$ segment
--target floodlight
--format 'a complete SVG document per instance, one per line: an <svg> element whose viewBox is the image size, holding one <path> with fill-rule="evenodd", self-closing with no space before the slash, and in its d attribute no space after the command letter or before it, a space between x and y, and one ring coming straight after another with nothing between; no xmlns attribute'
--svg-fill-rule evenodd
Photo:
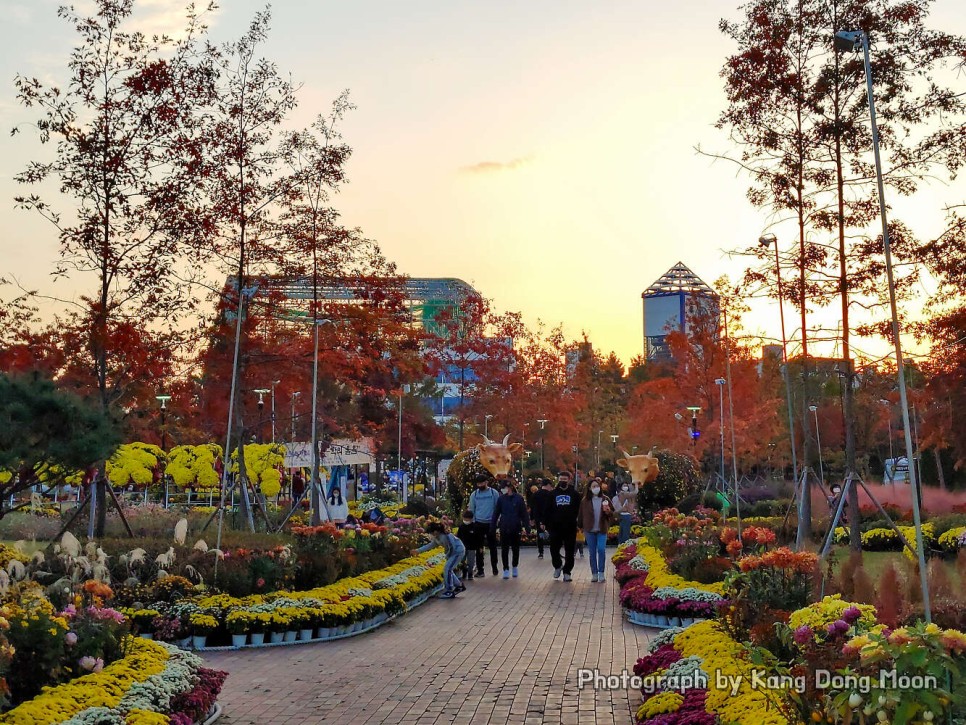
<svg viewBox="0 0 966 725"><path fill-rule="evenodd" d="M862 31L837 31L834 37L834 44L836 49L843 52L858 52L861 48L861 44L863 33Z"/></svg>

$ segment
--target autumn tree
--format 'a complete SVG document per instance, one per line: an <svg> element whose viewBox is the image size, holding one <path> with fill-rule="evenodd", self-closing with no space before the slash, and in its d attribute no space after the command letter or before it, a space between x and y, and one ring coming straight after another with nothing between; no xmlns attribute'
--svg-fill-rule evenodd
<svg viewBox="0 0 966 725"><path fill-rule="evenodd" d="M24 107L40 111L35 126L41 143L55 146L53 160L31 162L15 179L28 187L54 180L68 201L67 210L33 192L15 198L19 207L39 214L57 229L61 255L54 274L97 281L91 293L84 296L74 317L78 334L84 329L90 375L105 413L119 404L126 377L114 380L112 373L127 372L123 362L124 351L117 348L118 331L133 320L173 324L189 302L172 278L189 242L207 233L198 181L199 132L194 109L211 99L210 74L202 56L203 12L189 5L181 38L149 37L128 27L134 0L97 0L93 14L87 18L65 6L57 14L76 30L80 42L70 54L68 82L61 88L21 74L15 80L18 100ZM98 511L98 535L103 531L105 508Z"/></svg>

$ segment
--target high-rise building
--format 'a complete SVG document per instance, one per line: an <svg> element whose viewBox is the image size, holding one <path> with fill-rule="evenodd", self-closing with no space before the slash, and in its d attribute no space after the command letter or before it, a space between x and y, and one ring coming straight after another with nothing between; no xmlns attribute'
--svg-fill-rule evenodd
<svg viewBox="0 0 966 725"><path fill-rule="evenodd" d="M718 313L718 295L682 262L678 262L642 293L644 349L645 358L650 361L668 360L670 355L666 342L666 335L673 330L688 331L688 319L698 308Z"/></svg>

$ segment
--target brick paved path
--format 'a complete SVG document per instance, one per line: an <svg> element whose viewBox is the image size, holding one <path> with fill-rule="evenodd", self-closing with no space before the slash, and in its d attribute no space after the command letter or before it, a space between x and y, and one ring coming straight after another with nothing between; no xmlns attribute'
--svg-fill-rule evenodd
<svg viewBox="0 0 966 725"><path fill-rule="evenodd" d="M539 561L533 548L522 550L519 580L489 577L469 583L470 589L454 601L432 600L408 614L372 632L342 641L207 654L208 664L231 673L220 699L225 712L221 725L345 723L435 724L439 723L590 724L631 723L640 695L636 692L577 690L577 669L585 666L616 674L633 665L653 631L623 621L613 578L602 584L591 583L587 559L578 559L572 584L553 580L549 556Z"/></svg>

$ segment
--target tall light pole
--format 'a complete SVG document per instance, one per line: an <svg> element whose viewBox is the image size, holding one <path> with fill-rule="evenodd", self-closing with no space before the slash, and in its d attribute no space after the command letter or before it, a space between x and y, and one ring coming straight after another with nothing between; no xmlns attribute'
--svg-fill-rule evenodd
<svg viewBox="0 0 966 725"><path fill-rule="evenodd" d="M545 426L548 421L545 417L536 421L540 424L541 436L541 471L545 471Z"/></svg>
<svg viewBox="0 0 966 725"><path fill-rule="evenodd" d="M792 411L792 399L788 373L787 344L783 305L783 290L777 237L770 232L759 237L759 244L764 247L774 246L775 255L776 273L778 291L778 302L780 314L782 343L782 373L786 394L786 399L789 429L789 438L794 480L798 483L798 473L794 426L794 419Z"/></svg>
<svg viewBox="0 0 966 725"><path fill-rule="evenodd" d="M398 419L397 442L397 469L399 473L401 490L404 504L408 502L408 490L401 464L402 445L403 409L403 390L401 387L398 398Z"/></svg>
<svg viewBox="0 0 966 725"><path fill-rule="evenodd" d="M604 431L599 429L598 435L596 453L596 465L599 470L601 462L600 456L601 436Z"/></svg>
<svg viewBox="0 0 966 725"><path fill-rule="evenodd" d="M320 328L324 325L334 325L333 320L314 317L313 322L314 346L311 418L311 452L310 497L312 512L311 519L312 525L319 525L321 521L321 510L325 509L327 519L330 519L325 497L321 495L319 477L320 459L319 461L318 420L317 410L318 404L318 373ZM313 314L316 309L313 305Z"/></svg>
<svg viewBox="0 0 966 725"><path fill-rule="evenodd" d="M889 456L895 466L895 459L893 445L892 419L891 410L891 402L885 399L880 399L879 403L887 407L887 412L889 452Z"/></svg>
<svg viewBox="0 0 966 725"><path fill-rule="evenodd" d="M725 476L725 445L724 422L724 405L723 401L724 387L726 383L725 378L716 378L715 383L719 390L719 415L720 449L720 476L723 483L727 480Z"/></svg>
<svg viewBox="0 0 966 725"><path fill-rule="evenodd" d="M293 445L296 440L296 400L301 395L301 391L294 391L291 395L291 441Z"/></svg>
<svg viewBox="0 0 966 725"><path fill-rule="evenodd" d="M257 404L259 416L258 421L257 437L259 443L263 443L263 421L262 416L265 402L263 397L271 391L269 389L259 388L252 391L259 396Z"/></svg>
<svg viewBox="0 0 966 725"><path fill-rule="evenodd" d="M488 435L488 420L494 417L492 414L485 414L484 419L484 437L487 441L489 440Z"/></svg>
<svg viewBox="0 0 966 725"><path fill-rule="evenodd" d="M272 434L271 436L272 444L275 444L276 440L276 404L275 387L282 381L278 380L273 380L271 386L271 428Z"/></svg>
<svg viewBox="0 0 966 725"><path fill-rule="evenodd" d="M891 248L887 219L887 209L884 194L884 185L875 107L868 35L862 30L836 32L834 42L837 51L863 51L877 182L884 252L890 300L892 335L894 342L897 374L907 459L913 463L913 448L897 307ZM931 623L931 611L924 546L921 523L920 500L915 465L909 465L909 474L916 539L916 543L925 620Z"/></svg>
<svg viewBox="0 0 966 725"><path fill-rule="evenodd" d="M167 442L166 433L166 404L171 398L171 396L166 394L160 394L154 397L160 402L161 430L161 448L163 452L166 452L166 446Z"/></svg>
<svg viewBox="0 0 966 725"><path fill-rule="evenodd" d="M697 414L703 409L699 406L688 406L687 409L691 414L691 420L690 433L692 448L696 447L696 442L700 434L698 427Z"/></svg>
<svg viewBox="0 0 966 725"><path fill-rule="evenodd" d="M816 439L819 457L819 476L823 486L825 482L824 475L824 468L819 425L817 415L818 406L814 405L810 405L809 410L813 413L815 426Z"/></svg>

